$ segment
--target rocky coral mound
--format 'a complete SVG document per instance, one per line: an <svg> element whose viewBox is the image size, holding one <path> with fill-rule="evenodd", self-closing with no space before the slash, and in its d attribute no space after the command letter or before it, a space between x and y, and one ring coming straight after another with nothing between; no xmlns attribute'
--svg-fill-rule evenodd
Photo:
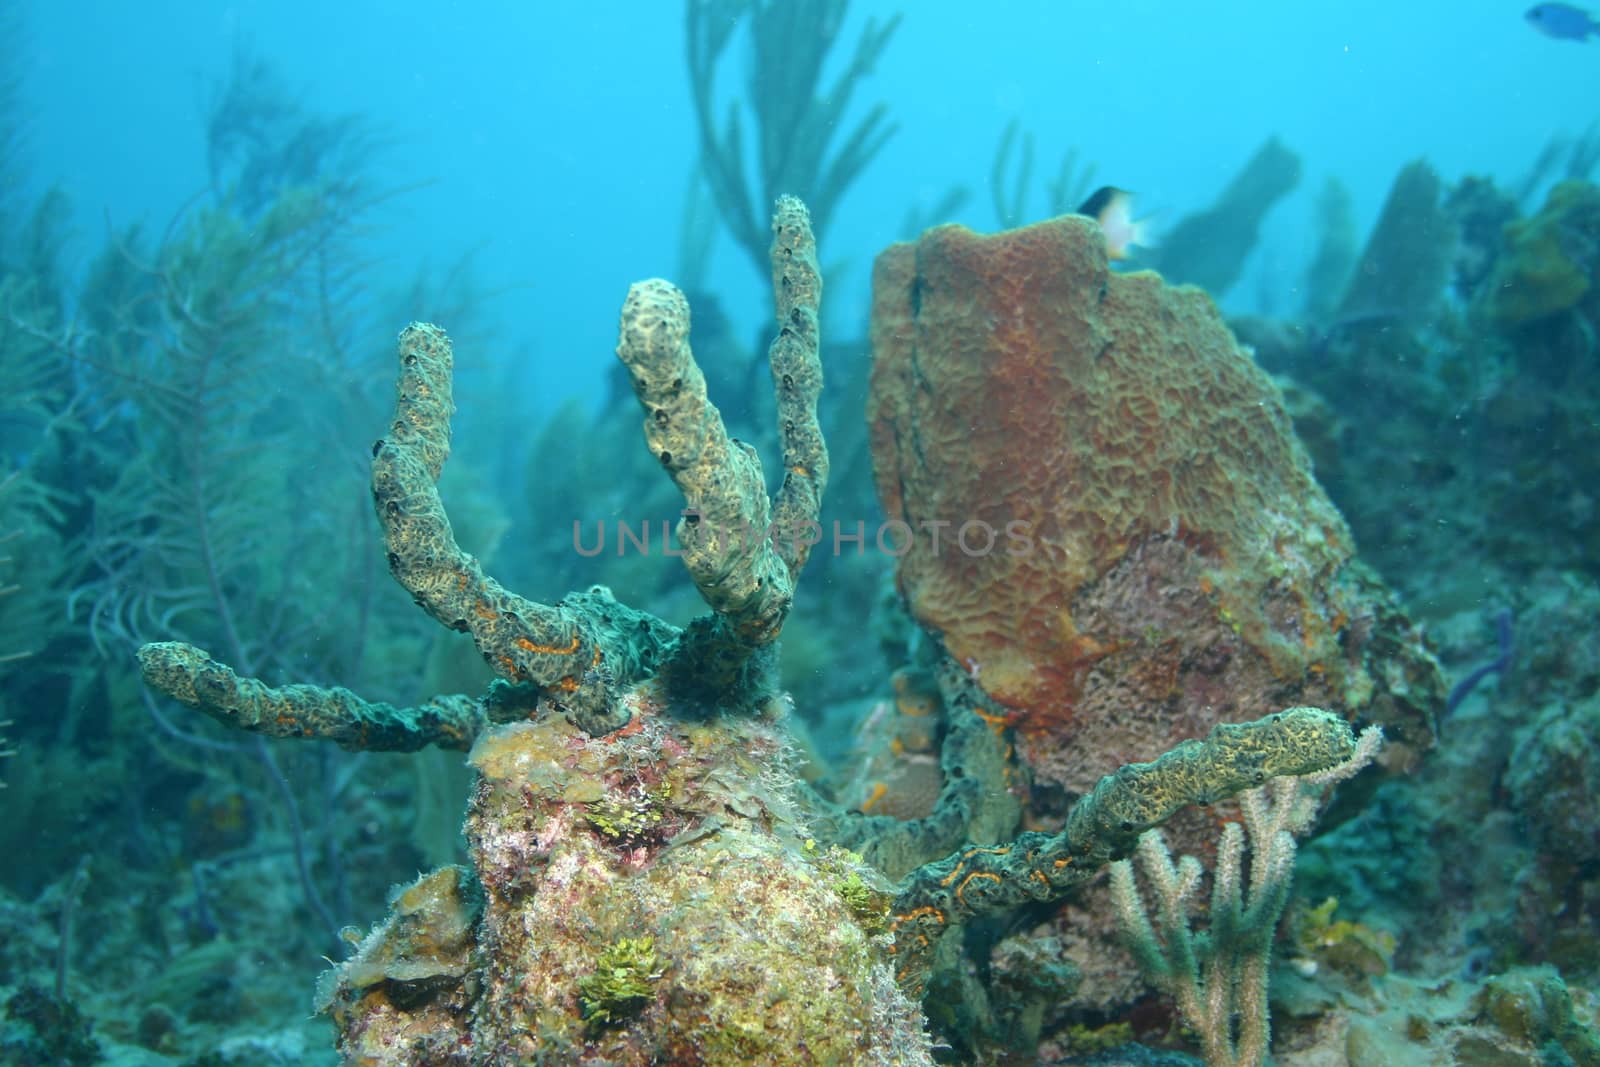
<svg viewBox="0 0 1600 1067"><path fill-rule="evenodd" d="M498 728L481 737L470 759L481 776L466 824L474 870L445 868L400 892L389 916L325 982L325 1005L339 1026L346 1063L370 1065L579 1063L640 1064L927 1064L919 1010L896 989L887 961L886 892L846 854L810 842L789 795L781 727L751 718L698 723L664 715L649 694L629 695L631 726L613 735L592 739L558 716Z"/></svg>

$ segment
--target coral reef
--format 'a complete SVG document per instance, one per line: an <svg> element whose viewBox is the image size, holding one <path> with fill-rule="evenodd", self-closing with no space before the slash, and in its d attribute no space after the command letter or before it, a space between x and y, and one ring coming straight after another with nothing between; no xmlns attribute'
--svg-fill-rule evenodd
<svg viewBox="0 0 1600 1067"><path fill-rule="evenodd" d="M1318 330L1252 319L1232 323L1266 370L1290 377L1301 404L1295 427L1312 450L1318 476L1350 520L1366 559L1406 593L1422 593L1456 608L1548 567L1595 575L1600 543L1589 486L1600 476L1594 410L1597 394L1591 359L1600 348L1600 192L1584 181L1561 182L1535 216L1517 218L1513 200L1485 178L1468 178L1446 191L1429 166L1409 165L1395 180L1388 205L1368 241L1364 264L1340 302L1342 317ZM1492 553L1499 578L1486 577L1481 566L1453 565L1469 543ZM1465 307L1450 310L1442 298L1452 284ZM1424 556L1441 563L1420 573L1411 562Z"/></svg>
<svg viewBox="0 0 1600 1067"><path fill-rule="evenodd" d="M753 449L729 438L689 347L685 299L665 281L634 285L623 308L618 351L645 414L645 443L686 499L678 536L686 568L712 613L682 629L620 603L601 586L543 605L510 593L456 544L436 486L449 448L453 352L442 330L416 323L400 335L398 397L389 434L373 448L373 495L394 577L437 622L468 634L498 679L480 701L447 696L410 709L366 701L344 690L300 685L268 687L179 642L145 645L139 659L146 683L228 724L276 736L327 739L359 750L470 746L476 779L466 825L470 867L445 866L396 893L389 915L323 983L322 1006L335 1020L344 1061L357 1064L687 1063L930 1063L920 1012L905 991L921 990L947 931L1023 906L1058 901L1187 805L1212 803L1278 776L1323 772L1354 751L1343 717L1302 707L1246 724L1222 724L1149 763L1126 766L1086 790L1057 834L1015 833L1018 815L1002 718L974 679L947 656L931 674L903 673L893 741L930 751L940 728L938 798L925 816L904 821L840 808L799 785L771 661L812 543L829 460L814 416L820 381L815 250L803 205L787 197L776 206L771 257L779 326L770 354L786 471L773 501Z"/></svg>
<svg viewBox="0 0 1600 1067"><path fill-rule="evenodd" d="M1595 584L1594 459L1596 281L1594 187L1578 180L1556 184L1539 210L1482 175L1447 185L1420 163L1403 172L1367 246L1376 277L1356 277L1343 304L1357 314L1317 330L1290 323L1239 322L1264 367L1293 378L1297 428L1314 452L1318 474L1349 520L1367 557L1406 593L1457 683L1441 713L1441 744L1415 775L1380 784L1359 811L1302 850L1297 881L1306 899L1337 899L1339 922L1322 921L1314 945L1274 978L1279 1063L1333 1052L1353 1063L1582 1063L1592 1052L1600 890L1591 812L1597 779L1591 744L1599 675L1592 622L1600 597ZM1368 1017L1350 1028L1332 1022L1342 1012Z"/></svg>
<svg viewBox="0 0 1600 1067"><path fill-rule="evenodd" d="M133 552L88 593L102 635L170 603L176 641L145 645L138 660L149 684L223 723L267 737L328 739L352 751L470 750L465 854L453 831L462 793L432 800L430 872L394 893L387 915L324 980L321 999L349 1063L929 1063L918 992L947 1058L1004 1062L1131 1053L1120 1042L1194 1044L1115 942L1112 905L1093 883L1153 825L1218 870L1211 949L1230 946L1247 1027L1188 1011L1213 1056L1266 1053L1265 989L1290 862L1279 838L1252 843L1273 881L1262 908L1226 898L1243 871L1233 796L1274 775L1318 774L1351 752L1351 723L1383 722L1391 738L1385 770L1326 800L1342 825L1302 849L1308 890L1270 987L1277 1060L1532 1062L1592 1055L1591 998L1555 974L1516 969L1546 959L1573 981L1594 980L1595 871L1592 649L1562 633L1587 624L1593 591L1567 574L1512 584L1509 565L1426 603L1463 668L1484 660L1486 611L1516 603L1516 644L1502 638L1491 688L1470 672L1449 701L1420 629L1370 570L1287 425L1292 409L1333 488L1366 506L1357 531L1409 591L1438 592L1417 560L1496 547L1530 567L1562 545L1592 544L1587 363L1596 323L1593 188L1569 183L1527 220L1487 181L1448 188L1422 163L1403 171L1354 280L1347 200L1330 191L1311 326L1258 322L1261 355L1310 368L1286 402L1187 279L1230 285L1266 209L1299 175L1294 158L1272 141L1211 211L1187 220L1158 257L1172 278L1109 272L1094 226L1074 218L986 238L945 226L879 260L869 398L864 358L825 405L851 424L866 401L879 491L889 510L876 559L854 569L818 551L830 592L818 632L792 638L796 584L822 528L830 464L818 416L820 279L803 207L780 201L773 248L759 250L778 298L770 398L720 410L709 400L743 365L691 342L690 299L663 281L634 286L623 309L615 384L641 403L646 449L597 444L570 465L548 459L616 414L552 419L530 460L525 484L610 495L683 513L672 546L692 580L669 591L644 552L626 566L491 557L499 509L443 508L454 400L471 394L444 331L419 322L401 334L398 404L374 452L372 492L391 574L493 681L483 698L421 695L471 686L395 684L370 701L344 689L284 683L285 674L358 681L322 661L302 674L299 645L250 638L263 614L184 593L195 581L118 586ZM296 1031L212 1039L252 1009L247 947L216 932L292 861L319 916L362 914L361 901L314 899L341 880L335 834L261 836L262 807L221 775L209 789L184 781L171 828L185 890L151 1003L135 1013L85 1009L103 1046L171 1053L204 1032L217 1057L292 1060ZM843 6L730 3L690 5L697 102L720 204L746 247L751 202L736 125L712 126L712 72L741 23L767 65L762 138L801 141L786 183L797 174L836 198L888 135L877 111L831 154L826 117L887 43L896 23L870 25L841 83L815 98ZM181 322L182 299L159 304L182 336L268 351L251 297L293 281L251 271L260 231L298 249L306 195L245 181L239 208L176 242L150 292L199 298L215 317ZM59 988L90 1005L88 972L118 950L70 940L80 883L43 874L34 905L7 905L8 952L35 976L61 957ZM404 862L410 805L329 790L327 808ZM895 673L839 649L859 637L884 555L897 555L899 597L873 623ZM819 744L803 751L778 671L778 636L792 640L787 671L827 676L828 698L802 709ZM263 412L258 495L276 500L295 467L270 455L284 423ZM231 543L250 509L214 492L185 514ZM230 761L289 791L262 739L246 738ZM251 552L233 549L219 583L262 603ZM1477 487L1493 522L1469 518L1457 470L1506 466ZM30 720L12 794L44 796ZM855 488L867 483L866 450L828 426ZM419 665L427 646L410 632L374 662ZM867 708L855 759L834 775L826 765ZM1542 470L1533 421L1562 442L1560 469ZM261 892L260 916L290 916L307 904ZM1443 711L1454 752L1423 765ZM573 593L537 601L511 591L529 580ZM744 437L784 456L772 482ZM123 534L164 521L143 502ZM1377 484L1391 463L1414 501ZM354 762L324 764L329 779L355 781ZM784 115L765 106L810 95L810 107ZM14 1022L38 1005L6 994Z"/></svg>
<svg viewBox="0 0 1600 1067"><path fill-rule="evenodd" d="M1600 720L1600 428L1600 199L1588 179L1600 140L1554 144L1521 184L1406 166L1371 234L1355 233L1351 197L1331 178L1318 211L1322 242L1298 292L1260 290L1261 307L1302 307L1298 321L1235 320L1236 346L1193 281L1224 295L1299 164L1273 141L1208 210L1181 220L1143 261L1167 276L1110 273L1082 219L982 239L948 227L884 256L875 340L830 337L827 391L820 380L820 281L803 212L786 200L771 249L763 201L782 188L807 195L820 230L894 130L862 92L901 23L832 1L690 0L686 36L699 150L679 290L650 281L629 292L605 405L522 409L488 349L482 299L412 285L394 308L358 223L385 195L362 122L307 113L246 53L207 117L207 188L163 230L120 229L83 273L65 269L66 199L16 177L14 81L0 82L0 379L0 752L6 864L0 887L0 1060L202 1066L349 1063L1172 1063L1265 1053L1267 987L1275 1064L1539 1064L1600 1062L1600 841L1594 830ZM1284 840L1251 841L1271 891L1239 895L1254 794L1267 774L1321 773L1369 719L1389 729L1382 767L1322 796L1319 831L1299 844L1290 899ZM1126 951L1105 875L1151 825L1201 866L1160 864L1163 953ZM750 345L705 288L715 210L779 298ZM990 187L1003 222L1026 222L1035 145L1016 122L1001 135ZM398 403L365 340L415 316L401 338ZM1090 178L1070 152L1040 202L1069 211ZM895 195L928 206L960 173L927 172ZM305 1013L308 968L329 954L317 1017ZM617 421L628 396L641 405L645 447ZM894 515L874 532L874 459ZM201 714L175 717L138 676Z"/></svg>

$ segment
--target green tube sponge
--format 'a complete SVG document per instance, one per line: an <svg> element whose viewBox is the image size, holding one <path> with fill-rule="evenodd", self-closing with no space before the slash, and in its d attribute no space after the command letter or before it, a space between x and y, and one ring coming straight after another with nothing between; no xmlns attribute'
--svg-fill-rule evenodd
<svg viewBox="0 0 1600 1067"><path fill-rule="evenodd" d="M1248 723L1216 725L1204 740L1186 740L1154 762L1129 764L1103 779L1069 811L1065 828L1057 834L1026 832L1006 846L973 846L912 871L898 888L891 919L900 973L914 985L943 931L970 918L999 912L1028 903L1056 900L1088 880L1106 864L1129 855L1141 834L1165 822L1184 806L1216 802L1279 777L1312 774L1339 765L1357 752L1351 727L1336 714L1300 706Z"/></svg>
<svg viewBox="0 0 1600 1067"><path fill-rule="evenodd" d="M414 709L365 700L345 688L300 684L272 687L257 679L240 676L198 648L181 642L162 642L143 645L136 653L145 684L230 726L273 737L330 740L349 750L414 752L430 744L449 749L467 750L485 720L478 700L456 695L438 697Z"/></svg>

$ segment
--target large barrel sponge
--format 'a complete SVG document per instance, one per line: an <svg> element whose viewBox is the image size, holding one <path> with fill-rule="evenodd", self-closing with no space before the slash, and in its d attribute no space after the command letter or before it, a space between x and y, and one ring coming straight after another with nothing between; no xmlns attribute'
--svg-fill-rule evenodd
<svg viewBox="0 0 1600 1067"><path fill-rule="evenodd" d="M1096 224L1070 215L991 236L947 225L884 251L875 264L871 338L874 356L869 412L877 478L902 592L912 612L1010 713L1021 753L1039 784L1078 794L1124 762L1148 759L1219 722L1249 720L1290 704L1314 704L1386 724L1392 740L1426 747L1441 688L1439 669L1381 582L1356 562L1350 529L1316 482L1274 384L1237 344L1203 290L1169 286L1155 273L1113 274Z"/></svg>

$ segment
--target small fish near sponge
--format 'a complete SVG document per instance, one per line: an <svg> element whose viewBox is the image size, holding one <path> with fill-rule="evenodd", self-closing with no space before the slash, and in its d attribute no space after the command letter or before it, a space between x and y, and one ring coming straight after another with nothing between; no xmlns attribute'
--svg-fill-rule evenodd
<svg viewBox="0 0 1600 1067"><path fill-rule="evenodd" d="M1600 211L1600 187L1574 179L1554 186L1538 214L1506 223L1503 234L1504 244L1484 293L1482 309L1492 323L1501 327L1524 325L1573 309L1594 305L1594 318L1600 322Z"/></svg>
<svg viewBox="0 0 1600 1067"><path fill-rule="evenodd" d="M1152 242L1150 220L1133 218L1133 193L1110 185L1096 189L1074 213L1095 220L1105 236L1108 258L1116 262L1132 258L1135 249L1149 246Z"/></svg>
<svg viewBox="0 0 1600 1067"><path fill-rule="evenodd" d="M1083 793L1123 763L1153 758L1184 738L1202 736L1217 722L1252 720L1291 703L1316 704L1383 724L1395 753L1427 748L1444 687L1439 667L1385 585L1356 559L1350 530L1314 478L1276 387L1230 335L1209 295L1192 286L1169 286L1153 272L1113 273L1101 229L1089 218L1066 216L989 236L950 224L884 251L874 265L871 335L873 366L868 411L878 492L890 525L912 537L897 552L897 584L912 615L1003 709L1034 784L1033 814L1049 818L1061 798Z"/></svg>

